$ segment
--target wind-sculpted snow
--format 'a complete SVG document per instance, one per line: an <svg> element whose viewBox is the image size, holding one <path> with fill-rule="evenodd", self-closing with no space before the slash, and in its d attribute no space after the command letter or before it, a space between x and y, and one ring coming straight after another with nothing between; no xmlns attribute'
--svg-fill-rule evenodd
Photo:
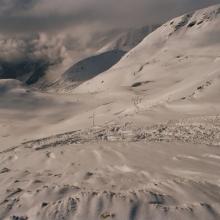
<svg viewBox="0 0 220 220"><path fill-rule="evenodd" d="M211 146L220 146L220 116L212 116L214 117L194 118L181 121L170 121L166 123L162 124L157 124L149 127L141 128L136 128L131 125L133 124L127 124L123 126L115 124L113 124L101 127L96 127L86 130L81 130L60 134L53 136L41 139L28 141L21 144L20 146L14 147L11 149L13 150L20 147L28 148L32 148L36 150L40 150L48 148L61 147L67 145L88 143L104 141L117 142L117 141L132 142L144 141L149 142L179 142L193 144L203 144Z"/></svg>
<svg viewBox="0 0 220 220"><path fill-rule="evenodd" d="M173 121L144 128L135 128L131 123L123 126L115 124L100 128L92 128L88 130L80 130L57 135L42 139L29 141L0 153L1 165L5 167L0 171L0 175L10 184L1 185L0 202L0 219L14 219L18 220L29 219L49 220L72 219L82 220L87 219L115 219L119 220L124 218L129 220L140 219L162 219L166 216L170 218L178 218L184 220L199 219L218 219L220 215L219 211L220 205L220 187L216 181L220 150L220 116L190 118L179 121ZM43 168L38 168L39 162L44 164Z"/></svg>
<svg viewBox="0 0 220 220"><path fill-rule="evenodd" d="M155 192L143 190L139 190L135 191L118 193L112 192L76 192L80 189L74 189L74 186L64 186L56 189L47 187L39 189L39 194L44 194L48 191L53 192L53 191L65 189L67 192L67 197L54 202L43 202L37 205L36 207L39 212L34 215L39 219L49 220L72 219L89 219L93 220L98 219L120 219L124 216L129 220L140 218L162 219L164 215L172 217L179 216L180 219L187 220L192 218L199 219L199 212L204 213L205 217L212 219L218 217L217 209L219 206L211 205L204 203L190 203L177 205L175 200L172 197ZM24 220L29 219L27 215L14 215L10 217L13 220ZM124 213L120 212L120 208L125 208ZM6 204L10 204L10 202L5 202ZM85 209L82 213L79 211ZM21 202L23 199L21 195L21 197Z"/></svg>

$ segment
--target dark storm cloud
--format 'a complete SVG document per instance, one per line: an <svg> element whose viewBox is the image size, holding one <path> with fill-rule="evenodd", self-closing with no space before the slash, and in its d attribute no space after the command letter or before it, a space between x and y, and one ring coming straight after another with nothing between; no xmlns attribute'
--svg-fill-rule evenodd
<svg viewBox="0 0 220 220"><path fill-rule="evenodd" d="M101 26L118 27L139 26L150 23L160 23L171 17L179 15L185 12L213 4L220 3L220 0L134 0L58 0L0 0L0 32L16 32L51 31L63 29L69 27L73 28L78 25L88 25L97 23Z"/></svg>
<svg viewBox="0 0 220 220"><path fill-rule="evenodd" d="M22 11L28 10L32 8L33 8L34 4L38 3L37 2L36 0L0 0L0 11L1 15L3 15L7 16L12 14L18 13Z"/></svg>

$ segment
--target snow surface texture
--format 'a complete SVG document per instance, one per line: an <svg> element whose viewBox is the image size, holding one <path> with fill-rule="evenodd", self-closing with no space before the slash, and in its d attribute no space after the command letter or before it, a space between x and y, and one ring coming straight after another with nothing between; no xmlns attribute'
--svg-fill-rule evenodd
<svg viewBox="0 0 220 220"><path fill-rule="evenodd" d="M121 60L110 69L81 84L76 88L65 90L66 94L50 94L27 88L17 80L0 80L0 219L7 220L86 220L110 219L121 220L160 220L164 219L175 220L220 220L220 97L220 4L169 21L146 38L135 48L123 56ZM93 68L90 73L97 73Z"/></svg>

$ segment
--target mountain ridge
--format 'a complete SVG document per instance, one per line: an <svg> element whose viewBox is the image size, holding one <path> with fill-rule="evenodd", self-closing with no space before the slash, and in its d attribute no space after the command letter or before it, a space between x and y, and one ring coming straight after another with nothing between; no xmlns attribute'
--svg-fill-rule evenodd
<svg viewBox="0 0 220 220"><path fill-rule="evenodd" d="M148 89L150 93L146 98L146 103L153 103L183 99L187 97L191 97L201 86L203 89L205 84L212 84L206 89L211 89L215 84L219 82L219 61L220 29L220 5L216 5L211 7L178 17L167 22L155 31L149 35L138 45L124 56L119 63L109 70L90 80L84 83L75 89L75 93L109 92L119 90L124 90L131 89L137 92ZM213 97L217 97L217 91L213 91ZM211 34L216 37L210 37ZM134 87L135 84L140 86Z"/></svg>

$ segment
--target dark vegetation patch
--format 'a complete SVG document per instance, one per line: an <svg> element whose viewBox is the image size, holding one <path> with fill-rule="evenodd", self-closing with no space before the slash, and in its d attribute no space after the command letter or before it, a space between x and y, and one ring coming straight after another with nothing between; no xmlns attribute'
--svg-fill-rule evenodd
<svg viewBox="0 0 220 220"><path fill-rule="evenodd" d="M196 21L194 21L190 22L187 26L188 27L193 27L196 23Z"/></svg>
<svg viewBox="0 0 220 220"><path fill-rule="evenodd" d="M133 84L132 85L133 88L141 86L145 84L151 83L154 81L145 81L143 82L137 82Z"/></svg>
<svg viewBox="0 0 220 220"><path fill-rule="evenodd" d="M178 31L179 29L187 24L192 16L192 14L188 14L184 16L183 16L181 20L175 27L175 31Z"/></svg>
<svg viewBox="0 0 220 220"><path fill-rule="evenodd" d="M202 20L198 22L197 25L199 25L203 23L205 21Z"/></svg>

